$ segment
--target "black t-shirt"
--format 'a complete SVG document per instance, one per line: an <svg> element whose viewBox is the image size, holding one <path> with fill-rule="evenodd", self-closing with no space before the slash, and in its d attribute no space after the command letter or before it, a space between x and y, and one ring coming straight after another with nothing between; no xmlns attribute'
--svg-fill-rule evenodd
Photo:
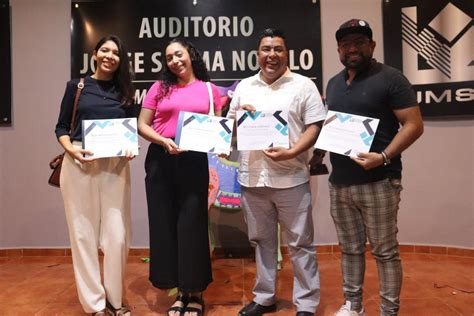
<svg viewBox="0 0 474 316"><path fill-rule="evenodd" d="M79 79L73 79L67 83L65 92L62 100L61 107L55 131L57 138L64 135L71 135L71 140L82 141L82 120L103 119L113 119L131 117L136 117L138 113L136 106L123 106L121 103L121 96L119 91L112 81L105 81L97 80L87 75L84 80L84 87L81 92L78 104L76 118L76 125L75 130L70 133L70 129L73 107Z"/></svg>
<svg viewBox="0 0 474 316"><path fill-rule="evenodd" d="M364 71L358 73L350 85L346 85L347 73L345 69L329 80L326 92L326 98L329 110L376 118L380 120L370 151L375 152L382 152L397 134L400 124L393 111L410 107L417 105L416 97L410 83L399 70L377 62L374 59ZM348 185L374 182L387 178L401 178L402 163L400 155L392 158L390 165L377 167L366 171L347 156L331 153L330 158L333 169L329 179L331 183Z"/></svg>

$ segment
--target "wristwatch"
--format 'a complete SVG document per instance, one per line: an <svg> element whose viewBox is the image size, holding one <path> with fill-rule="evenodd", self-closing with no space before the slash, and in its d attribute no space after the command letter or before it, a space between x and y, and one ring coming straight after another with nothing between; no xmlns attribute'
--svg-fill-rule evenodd
<svg viewBox="0 0 474 316"><path fill-rule="evenodd" d="M381 154L383 158L384 162L384 164L383 162L384 166L386 166L390 164L391 162L390 158L389 158L385 152L386 151L381 151Z"/></svg>

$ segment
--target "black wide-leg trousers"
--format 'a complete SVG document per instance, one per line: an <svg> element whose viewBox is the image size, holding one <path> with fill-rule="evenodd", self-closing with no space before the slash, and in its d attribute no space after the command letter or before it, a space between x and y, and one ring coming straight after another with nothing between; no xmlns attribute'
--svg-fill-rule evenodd
<svg viewBox="0 0 474 316"><path fill-rule="evenodd" d="M176 155L171 155L165 152L163 147L152 143L149 147L145 163L146 176L145 180L149 219L150 247L150 280L155 287L162 289L170 289L176 287L185 292L204 291L212 280L208 233L208 211L207 207L209 176L207 154L195 152L186 152Z"/></svg>

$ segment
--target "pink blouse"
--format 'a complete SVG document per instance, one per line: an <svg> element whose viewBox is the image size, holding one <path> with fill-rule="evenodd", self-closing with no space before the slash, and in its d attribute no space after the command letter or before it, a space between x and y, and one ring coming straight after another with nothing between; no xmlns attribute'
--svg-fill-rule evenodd
<svg viewBox="0 0 474 316"><path fill-rule="evenodd" d="M145 97L142 107L155 111L153 123L153 129L163 137L174 138L175 136L179 112L184 111L205 114L209 113L209 92L204 81L197 80L187 85L176 85L172 87L168 96L167 96L158 103L157 96L161 82L157 81L152 86ZM215 85L211 84L211 88L214 101L214 111L221 111L221 106L220 97L218 89Z"/></svg>

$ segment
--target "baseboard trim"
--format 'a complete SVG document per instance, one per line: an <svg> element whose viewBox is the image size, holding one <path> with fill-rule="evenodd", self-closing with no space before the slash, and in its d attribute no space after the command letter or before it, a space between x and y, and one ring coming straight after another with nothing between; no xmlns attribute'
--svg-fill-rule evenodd
<svg viewBox="0 0 474 316"><path fill-rule="evenodd" d="M438 255L457 256L464 257L470 257L474 258L474 249L468 248L463 248L439 246L417 245L409 245L405 244L400 246L400 253L406 253L429 254ZM53 256L57 257L66 256L71 256L71 252L70 248L12 248L8 249L0 249L0 257L38 257ZM219 258L246 258L253 257L254 252L252 247L242 247L226 248L216 247L213 252L213 256ZM340 253L339 245L333 244L331 245L316 245L317 254L335 254ZM149 248L131 248L128 256L149 257ZM282 246L281 249L283 254L287 254L288 250L287 246ZM370 252L370 249L369 245L365 251Z"/></svg>

